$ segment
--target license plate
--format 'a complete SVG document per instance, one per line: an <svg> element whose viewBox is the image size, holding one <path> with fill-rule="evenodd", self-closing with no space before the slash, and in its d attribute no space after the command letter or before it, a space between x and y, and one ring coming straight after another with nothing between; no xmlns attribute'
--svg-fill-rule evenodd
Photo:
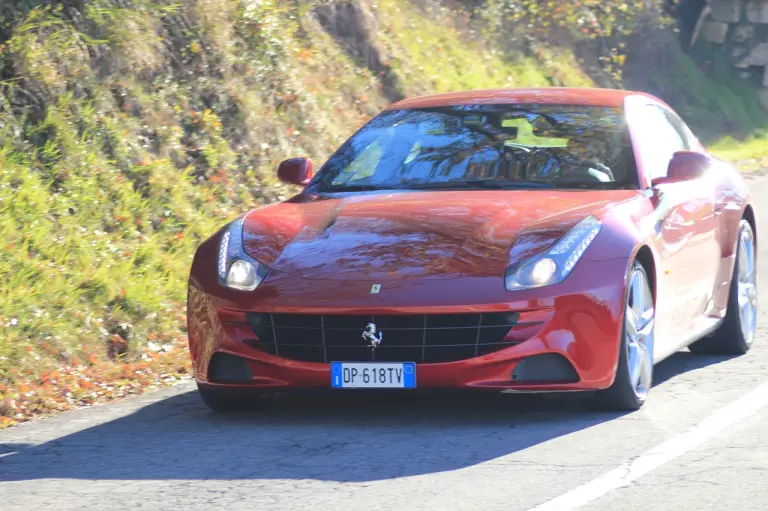
<svg viewBox="0 0 768 511"><path fill-rule="evenodd" d="M416 388L416 382L415 363L411 362L399 363L359 363L331 362L331 372L332 388Z"/></svg>

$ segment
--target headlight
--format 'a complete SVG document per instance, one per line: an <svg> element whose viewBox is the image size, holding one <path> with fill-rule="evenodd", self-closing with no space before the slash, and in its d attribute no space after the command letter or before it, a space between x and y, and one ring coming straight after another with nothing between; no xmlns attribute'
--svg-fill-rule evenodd
<svg viewBox="0 0 768 511"><path fill-rule="evenodd" d="M269 268L250 257L244 251L242 243L244 217L232 223L223 234L221 239L218 260L218 282L223 286L242 291L254 291L268 275Z"/></svg>
<svg viewBox="0 0 768 511"><path fill-rule="evenodd" d="M601 225L597 218L589 216L577 224L550 249L525 261L514 265L507 269L505 277L505 286L508 291L533 288L560 283L567 277L600 231Z"/></svg>

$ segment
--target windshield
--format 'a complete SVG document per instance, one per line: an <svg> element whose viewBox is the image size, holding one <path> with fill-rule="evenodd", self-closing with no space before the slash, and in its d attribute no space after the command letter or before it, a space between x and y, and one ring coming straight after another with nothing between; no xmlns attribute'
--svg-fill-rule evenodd
<svg viewBox="0 0 768 511"><path fill-rule="evenodd" d="M596 189L637 188L637 176L629 135L622 109L586 106L550 105L477 105L385 111L373 119L342 145L312 180L306 190L311 193L396 189L577 188Z"/></svg>

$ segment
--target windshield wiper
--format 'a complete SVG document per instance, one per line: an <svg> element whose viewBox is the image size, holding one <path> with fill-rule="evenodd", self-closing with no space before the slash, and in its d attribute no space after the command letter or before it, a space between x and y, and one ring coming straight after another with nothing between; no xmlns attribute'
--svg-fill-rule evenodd
<svg viewBox="0 0 768 511"><path fill-rule="evenodd" d="M462 180L439 182L412 184L404 185L404 187L416 189L469 189L473 188L482 189L512 189L543 188L552 188L553 184L546 182L524 181L503 181L488 179L470 179L466 180Z"/></svg>
<svg viewBox="0 0 768 511"><path fill-rule="evenodd" d="M462 189L497 190L512 189L585 189L601 190L625 188L627 186L614 181L608 182L554 180L546 182L542 181L502 181L490 179L468 179L450 181L417 183L404 183L396 185L374 185L370 184L329 186L319 190L315 193L332 193L395 190L439 190Z"/></svg>
<svg viewBox="0 0 768 511"><path fill-rule="evenodd" d="M630 188L630 187L622 183L614 181L603 182L585 181L554 181L553 186L557 188L572 189L602 190L619 189Z"/></svg>
<svg viewBox="0 0 768 511"><path fill-rule="evenodd" d="M395 188L390 186L368 185L360 185L345 185L327 186L322 188L317 192L324 193L347 192L363 191L367 191L388 190Z"/></svg>

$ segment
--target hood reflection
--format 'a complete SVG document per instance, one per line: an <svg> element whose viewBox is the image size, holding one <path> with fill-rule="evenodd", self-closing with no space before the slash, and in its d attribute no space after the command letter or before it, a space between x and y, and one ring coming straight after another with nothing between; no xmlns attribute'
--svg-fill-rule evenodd
<svg viewBox="0 0 768 511"><path fill-rule="evenodd" d="M631 192L613 191L590 191L521 190L517 191L451 191L359 194L349 197L307 202L289 202L268 206L252 212L245 220L244 247L251 256L277 270L308 279L361 280L383 281L416 278L457 278L470 275L479 277L501 275L508 264L510 245L525 231L526 247L530 248L531 236L553 241L585 216Z"/></svg>

